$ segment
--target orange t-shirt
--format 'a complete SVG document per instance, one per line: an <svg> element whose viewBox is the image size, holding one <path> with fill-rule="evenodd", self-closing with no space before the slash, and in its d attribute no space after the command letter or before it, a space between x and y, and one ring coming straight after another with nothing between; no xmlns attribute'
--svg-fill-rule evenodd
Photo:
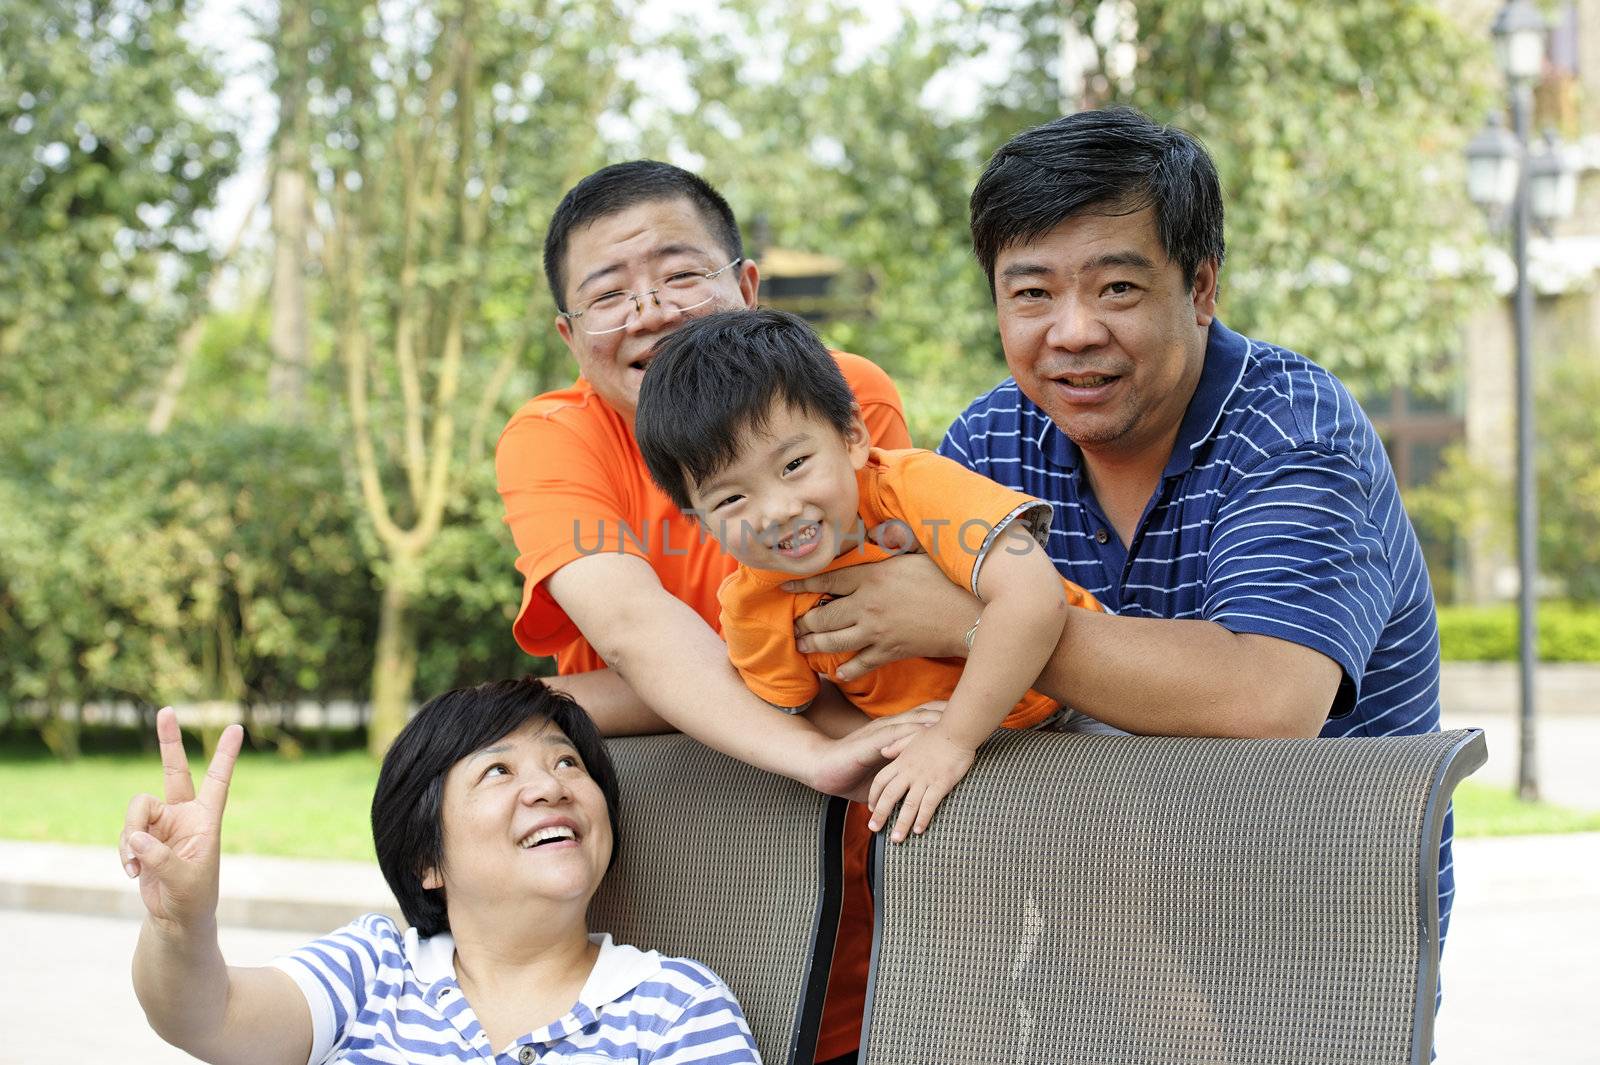
<svg viewBox="0 0 1600 1065"><path fill-rule="evenodd" d="M723 633L733 663L753 693L777 707L802 707L818 694L818 673L827 676L864 712L875 717L897 714L933 699L947 699L959 681L964 663L958 659L907 659L882 666L855 680L842 680L836 671L853 653L801 653L794 644L793 622L821 599L819 593L786 593L780 586L791 575L741 566L725 579L719 591ZM925 450L886 451L875 447L857 476L859 494L858 515L867 530L891 521L908 527L920 546L954 583L977 594L979 568L991 550L1006 550L999 542L1000 533L1014 521L1024 521L1042 545L1050 527L1051 505L1005 487L946 458ZM1030 690L1001 723L1008 728L1029 728L1054 713L1058 706L1046 696ZM889 557L889 553L869 542L834 559L824 573ZM1080 586L1063 579L1069 604L1100 612L1102 605Z"/></svg>
<svg viewBox="0 0 1600 1065"><path fill-rule="evenodd" d="M654 569L664 588L695 610L713 629L721 631L716 589L737 564L694 520L682 514L650 478L629 422L611 409L581 377L573 386L536 397L519 409L504 428L496 448L497 483L518 553L516 567L523 577L522 603L512 629L516 641L530 655L554 655L561 675L591 671L607 665L543 586L550 575L576 559L608 549L643 557ZM830 981L816 1051L818 1061L848 1054L858 1045L871 947L872 915L866 872L870 841L864 808L852 804L844 831L844 895ZM911 443L897 390L887 374L868 360L848 353L834 352L875 445L902 449Z"/></svg>
<svg viewBox="0 0 1600 1065"><path fill-rule="evenodd" d="M579 558L609 550L642 557L653 567L664 588L693 608L714 630L719 627L718 587L736 564L695 520L682 514L651 480L628 421L611 409L581 377L572 387L543 394L522 405L503 430L496 449L497 482L518 554L516 567L523 577L522 603L512 629L516 641L530 655L555 655L559 674L587 672L607 665L545 589L544 582L560 568ZM883 447L910 447L910 440L897 391L886 373L863 357L835 351L836 358L860 406L872 442Z"/></svg>

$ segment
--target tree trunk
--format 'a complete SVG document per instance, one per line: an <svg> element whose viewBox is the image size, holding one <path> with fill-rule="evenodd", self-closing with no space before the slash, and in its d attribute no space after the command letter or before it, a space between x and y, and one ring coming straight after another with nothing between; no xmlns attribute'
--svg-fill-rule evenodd
<svg viewBox="0 0 1600 1065"><path fill-rule="evenodd" d="M194 317L178 337L174 361L164 376L147 421L147 431L152 435L163 435L173 422L179 399L203 337L207 313L216 296L218 286L225 267L237 252L256 210L254 200L242 217L237 228L222 255L211 267L211 274L194 312Z"/></svg>
<svg viewBox="0 0 1600 1065"><path fill-rule="evenodd" d="M280 115L274 153L275 163L271 196L271 220L274 244L274 265L269 345L273 356L267 383L269 401L279 421L296 424L304 419L309 346L306 279L308 212L308 174L307 139L309 135L308 76L309 10L304 0L285 0L280 6L280 24L276 42L277 88Z"/></svg>
<svg viewBox="0 0 1600 1065"><path fill-rule="evenodd" d="M287 154L280 161L273 185L271 210L274 241L274 266L269 344L273 355L267 382L269 401L279 422L298 423L304 419L309 345L305 267L307 240L306 211L306 177L302 169L289 169Z"/></svg>
<svg viewBox="0 0 1600 1065"><path fill-rule="evenodd" d="M47 716L40 729L41 738L54 756L62 762L75 762L81 754L80 730L81 704L74 705L69 716L67 705L53 701L49 706Z"/></svg>
<svg viewBox="0 0 1600 1065"><path fill-rule="evenodd" d="M408 719L418 657L415 633L409 613L412 595L412 563L391 557L391 568L382 596L371 688L372 711L368 729L368 748L374 757L382 757Z"/></svg>

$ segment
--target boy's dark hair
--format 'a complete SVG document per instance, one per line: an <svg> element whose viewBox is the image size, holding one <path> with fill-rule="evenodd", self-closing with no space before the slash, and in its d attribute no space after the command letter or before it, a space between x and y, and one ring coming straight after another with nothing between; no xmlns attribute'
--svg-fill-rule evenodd
<svg viewBox="0 0 1600 1065"><path fill-rule="evenodd" d="M422 888L423 872L443 866L443 800L445 775L459 761L532 721L551 721L575 746L586 770L604 795L613 838L612 863L620 846L617 776L604 743L588 714L567 695L553 691L535 677L491 682L448 692L431 699L401 731L383 760L372 803L371 822L378 863L407 921L423 937L450 930L444 890Z"/></svg>
<svg viewBox="0 0 1600 1065"><path fill-rule="evenodd" d="M970 198L970 226L974 249L994 293L995 263L1000 252L1011 245L1036 239L1072 217L1092 211L1127 215L1153 206L1158 233L1168 258L1180 266L1186 285L1192 285L1199 266L1209 259L1221 266L1225 252L1222 195L1214 164L1200 141L1179 128L1161 125L1131 107L1077 112L1018 134L993 154Z"/></svg>
<svg viewBox="0 0 1600 1065"><path fill-rule="evenodd" d="M548 284L558 310L567 311L565 287L565 258L571 231L644 202L685 198L701 213L710 234L722 245L730 260L744 255L738 224L726 200L705 180L682 168L652 160L637 160L607 166L585 177L566 193L551 217L544 244L543 261Z"/></svg>
<svg viewBox="0 0 1600 1065"><path fill-rule="evenodd" d="M854 397L837 362L805 321L789 313L768 309L741 309L713 313L686 323L657 343L641 384L635 421L635 435L651 477L680 509L690 509L689 488L734 462L741 433L763 430L777 401L823 420L845 434L850 429L856 408Z"/></svg>

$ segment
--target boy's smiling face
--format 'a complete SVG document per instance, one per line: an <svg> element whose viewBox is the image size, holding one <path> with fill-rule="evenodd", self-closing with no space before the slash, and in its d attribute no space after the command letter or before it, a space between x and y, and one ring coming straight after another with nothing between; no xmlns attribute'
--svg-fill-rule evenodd
<svg viewBox="0 0 1600 1065"><path fill-rule="evenodd" d="M850 533L857 525L858 489L856 473L866 462L871 441L858 410L848 431L843 434L829 421L778 402L769 413L764 427L742 431L733 462L690 488L690 500L701 521L736 560L752 568L805 576L821 572L833 559L853 545Z"/></svg>

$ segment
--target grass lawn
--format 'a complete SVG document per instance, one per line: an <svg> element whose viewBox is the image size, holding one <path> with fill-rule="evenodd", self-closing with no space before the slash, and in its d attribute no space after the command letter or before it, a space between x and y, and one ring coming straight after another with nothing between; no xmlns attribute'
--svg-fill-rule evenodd
<svg viewBox="0 0 1600 1065"><path fill-rule="evenodd" d="M299 857L374 860L369 821L370 804L378 766L363 750L326 755L308 755L294 762L274 755L245 753L235 769L223 829L223 851ZM0 837L115 847L128 801L139 792L161 795L161 767L156 754L89 754L68 765L43 754L0 751ZM198 781L205 764L192 740L189 747L191 773Z"/></svg>
<svg viewBox="0 0 1600 1065"><path fill-rule="evenodd" d="M1511 790L1466 780L1457 788L1454 801L1456 837L1469 837L1600 832L1600 811L1579 811L1543 803L1522 803Z"/></svg>
<svg viewBox="0 0 1600 1065"><path fill-rule="evenodd" d="M235 771L223 832L224 850L232 852L315 858L373 860L368 814L378 766L362 750L309 755L294 761L273 755L245 753ZM161 780L158 756L134 753L90 754L66 765L39 751L0 751L0 837L114 847L128 800L141 790L159 794ZM1600 812L1581 812L1543 804L1521 804L1509 791L1467 780L1454 796L1457 837L1541 834L1600 831ZM191 770L198 775L199 753L191 741Z"/></svg>

